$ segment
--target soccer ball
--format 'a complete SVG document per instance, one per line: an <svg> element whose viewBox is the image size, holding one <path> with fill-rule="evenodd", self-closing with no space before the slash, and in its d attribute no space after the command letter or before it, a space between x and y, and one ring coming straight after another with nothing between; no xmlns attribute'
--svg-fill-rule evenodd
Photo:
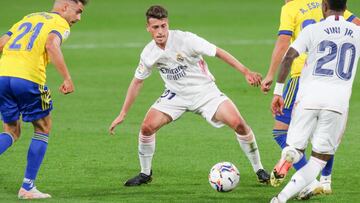
<svg viewBox="0 0 360 203"><path fill-rule="evenodd" d="M228 162L222 162L215 164L211 169L209 175L209 182L212 188L219 192L227 192L232 190L238 185L240 178L240 174L237 168L232 163Z"/></svg>

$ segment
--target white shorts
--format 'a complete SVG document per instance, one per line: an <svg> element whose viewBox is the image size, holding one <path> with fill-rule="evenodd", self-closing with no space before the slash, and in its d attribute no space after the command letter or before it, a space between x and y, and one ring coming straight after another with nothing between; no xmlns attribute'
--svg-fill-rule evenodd
<svg viewBox="0 0 360 203"><path fill-rule="evenodd" d="M347 113L343 114L333 111L321 109L306 109L298 105L293 111L292 119L289 127L287 139L287 144L294 147L298 149L305 149L307 145L310 138L312 145L312 150L317 153L324 154L329 154L333 155L337 149L340 143L346 126L347 118Z"/></svg>
<svg viewBox="0 0 360 203"><path fill-rule="evenodd" d="M214 85L207 88L203 91L197 94L182 96L184 95L178 95L170 90L166 90L163 94L151 107L167 114L174 120L178 119L184 112L189 111L199 114L204 118L213 126L219 128L224 125L222 122L213 120L213 116L214 116L220 104L230 99L225 95Z"/></svg>

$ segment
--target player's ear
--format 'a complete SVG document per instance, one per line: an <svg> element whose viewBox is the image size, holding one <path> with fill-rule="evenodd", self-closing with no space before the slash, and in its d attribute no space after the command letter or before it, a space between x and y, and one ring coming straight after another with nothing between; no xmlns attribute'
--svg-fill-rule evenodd
<svg viewBox="0 0 360 203"><path fill-rule="evenodd" d="M326 0L322 0L322 11L324 18L326 18L327 4Z"/></svg>
<svg viewBox="0 0 360 203"><path fill-rule="evenodd" d="M63 8L63 12L69 11L68 10L70 6L69 3L65 2L64 1Z"/></svg>
<svg viewBox="0 0 360 203"><path fill-rule="evenodd" d="M150 31L149 23L146 23L146 28L147 32L151 32Z"/></svg>

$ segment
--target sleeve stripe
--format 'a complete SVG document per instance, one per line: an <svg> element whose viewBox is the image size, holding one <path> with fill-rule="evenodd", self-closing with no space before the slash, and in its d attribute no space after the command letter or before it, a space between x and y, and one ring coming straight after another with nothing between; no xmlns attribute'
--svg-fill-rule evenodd
<svg viewBox="0 0 360 203"><path fill-rule="evenodd" d="M354 18L355 20L356 16L355 15L351 15L347 20L348 22L352 22Z"/></svg>
<svg viewBox="0 0 360 203"><path fill-rule="evenodd" d="M58 31L54 30L53 30L49 33L53 33L56 34L60 39L62 44L62 36Z"/></svg>
<svg viewBox="0 0 360 203"><path fill-rule="evenodd" d="M9 30L6 34L9 36L12 36L13 33L10 31Z"/></svg>
<svg viewBox="0 0 360 203"><path fill-rule="evenodd" d="M287 35L292 36L293 34L293 32L288 30L280 30L278 33L278 35Z"/></svg>

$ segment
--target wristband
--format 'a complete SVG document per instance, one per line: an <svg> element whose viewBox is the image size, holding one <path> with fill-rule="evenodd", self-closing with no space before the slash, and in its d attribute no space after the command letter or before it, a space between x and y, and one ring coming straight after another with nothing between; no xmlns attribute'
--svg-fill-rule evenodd
<svg viewBox="0 0 360 203"><path fill-rule="evenodd" d="M272 94L282 96L283 93L284 83L279 83L277 82L274 89L274 93Z"/></svg>

